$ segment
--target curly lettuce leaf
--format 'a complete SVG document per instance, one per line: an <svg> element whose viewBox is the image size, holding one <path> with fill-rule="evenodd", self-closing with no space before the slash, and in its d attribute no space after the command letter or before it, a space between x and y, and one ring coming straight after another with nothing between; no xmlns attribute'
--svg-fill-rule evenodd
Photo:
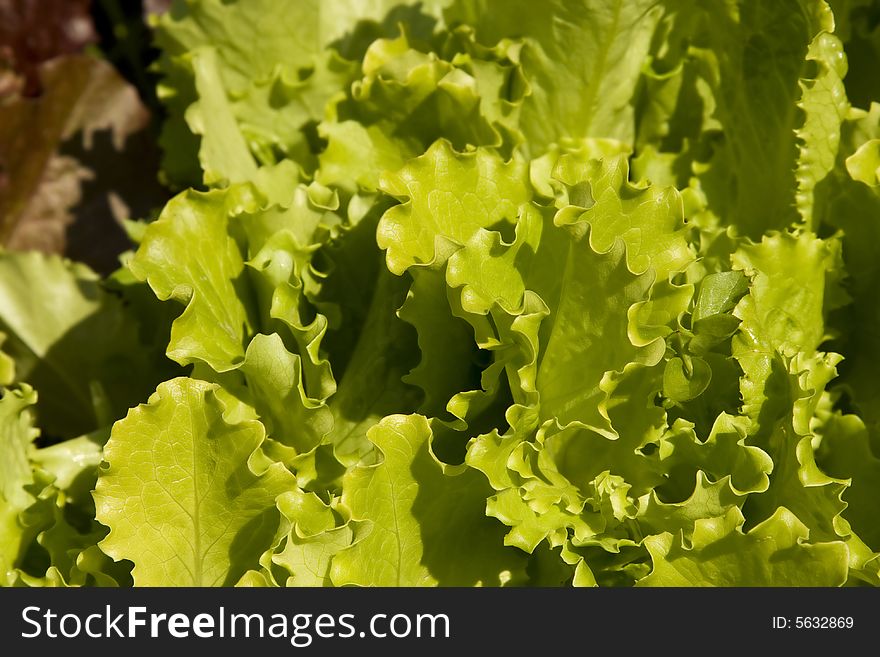
<svg viewBox="0 0 880 657"><path fill-rule="evenodd" d="M20 390L7 390L0 398L0 435L3 457L0 461L0 480L2 484L0 491L3 501L0 532L0 571L4 585L8 585L25 539L24 530L18 519L20 513L30 505L32 500L25 487L33 481L32 472L28 457L32 442L39 432L33 428L33 414L30 409L36 402L36 396L32 389L24 388Z"/></svg>
<svg viewBox="0 0 880 657"><path fill-rule="evenodd" d="M486 484L478 474L470 471L446 471L429 452L430 428L424 416L394 416L386 417L370 431L369 438L382 453L383 460L374 466L353 469L347 476L342 500L351 510L353 518L370 523L370 532L363 539L333 558L331 576L335 585L354 584L366 586L469 585L503 585L519 577L524 566L524 559L502 543L503 528L485 515Z"/></svg>
<svg viewBox="0 0 880 657"><path fill-rule="evenodd" d="M690 546L681 545L672 534L666 533L645 540L653 561L652 573L637 582L638 586L839 586L845 582L847 570L847 550L843 543L835 542L813 545L803 543L810 532L787 509L782 508L770 518L745 534L742 530L743 515L735 509L719 519L698 520Z"/></svg>
<svg viewBox="0 0 880 657"><path fill-rule="evenodd" d="M524 42L521 58L524 74L531 92L523 102L521 124L532 157L544 154L549 145L565 138L578 139L588 137L610 138L629 143L634 141L633 126L634 98L643 63L662 12L661 5L650 0L557 0L539 5L528 1L484 0L458 0L444 14L449 24L464 23L473 26L479 39L487 45L492 45L504 38L522 37Z"/></svg>
<svg viewBox="0 0 880 657"><path fill-rule="evenodd" d="M386 250L388 267L394 273L401 274L411 266L441 265L456 247L462 245L480 228L487 228L503 222L513 223L520 204L530 201L531 193L526 181L527 171L523 161L516 159L506 163L493 153L480 148L474 153L460 154L455 152L446 141L436 141L424 155L409 162L402 170L385 176L382 182L382 191L407 201L386 211L379 224L377 238L379 247Z"/></svg>
<svg viewBox="0 0 880 657"><path fill-rule="evenodd" d="M253 420L234 421L227 418L227 409L216 393L215 385L181 377L162 384L148 403L132 410L116 427L103 453L107 465L100 473L95 491L96 519L111 529L99 547L115 560L128 559L134 563L133 578L137 586L181 585L208 586L234 583L251 567L271 540L279 521L274 499L296 486L294 477L278 462L261 472L254 472L249 459L265 439L265 428Z"/></svg>
<svg viewBox="0 0 880 657"><path fill-rule="evenodd" d="M666 2L603 0L552 0L537 6L481 0L400 4L388 1L180 0L157 22L168 178L200 188L177 195L154 222L129 225L138 248L105 286L77 267L43 263L82 284L81 317L119 322L120 340L107 342L111 374L90 342L78 369L51 353L68 337L49 332L42 361L64 363L80 406L92 408L88 435L47 433L41 406L16 407L7 422L18 439L32 426L44 429L37 445L19 440L6 552L7 583L28 586L167 584L262 586L401 585L880 585L880 558L872 520L878 449L876 269L878 107L854 111L847 80L865 97L863 54L875 28L867 0L844 3L818 0ZM32 379L13 317L29 316L15 267L0 268L1 330L15 368L0 366L0 383ZM156 346L186 369L106 433L107 424L181 369L151 370L147 389L107 402L104 390L116 370L138 372L128 357L151 363Z"/></svg>
<svg viewBox="0 0 880 657"><path fill-rule="evenodd" d="M197 361L204 362L218 372L229 371L244 359L244 334L253 327L252 309L243 303L236 286L241 289L244 263L237 244L228 233L229 196L222 191L205 193L185 192L169 202L159 220L149 226L129 267L137 278L148 283L160 300L175 299L187 307L173 325L167 355L184 366ZM200 248L202 252L194 258L193 247Z"/></svg>

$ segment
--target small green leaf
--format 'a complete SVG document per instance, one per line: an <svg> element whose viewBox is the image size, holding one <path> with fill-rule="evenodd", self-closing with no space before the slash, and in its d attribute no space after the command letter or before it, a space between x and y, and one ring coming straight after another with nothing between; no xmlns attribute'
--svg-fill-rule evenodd
<svg viewBox="0 0 880 657"><path fill-rule="evenodd" d="M880 186L880 139L872 139L861 145L858 150L846 159L846 168L852 178L857 181L861 182L870 187L875 187Z"/></svg>
<svg viewBox="0 0 880 657"><path fill-rule="evenodd" d="M682 402L690 400L698 396L708 387L711 380L712 372L711 367L701 358L694 356L685 356L686 360L676 357L667 361L664 371L663 382L663 394L673 401Z"/></svg>
<svg viewBox="0 0 880 657"><path fill-rule="evenodd" d="M748 292L749 280L741 271L727 271L711 274L702 279L692 317L695 324L712 316L725 314L732 310L741 297Z"/></svg>

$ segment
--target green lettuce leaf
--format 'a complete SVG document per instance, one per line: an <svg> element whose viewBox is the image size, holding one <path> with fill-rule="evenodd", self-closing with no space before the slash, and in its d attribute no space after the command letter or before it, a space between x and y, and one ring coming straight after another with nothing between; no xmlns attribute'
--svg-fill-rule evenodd
<svg viewBox="0 0 880 657"><path fill-rule="evenodd" d="M736 508L721 518L697 521L691 545L687 547L679 544L672 534L667 533L645 540L654 562L651 574L639 581L639 586L838 586L846 580L848 551L843 543L835 542L816 545L804 544L809 530L786 509L781 508L776 514L747 533L741 531L743 516Z"/></svg>
<svg viewBox="0 0 880 657"><path fill-rule="evenodd" d="M39 432L33 428L33 414L30 409L36 402L36 394L28 386L18 390L7 390L0 398L0 437L4 457L0 462L2 487L0 491L3 501L0 534L0 567L4 585L8 585L18 560L22 544L25 540L24 529L19 522L19 514L31 504L32 499L25 487L33 481L31 468L28 459L31 444Z"/></svg>
<svg viewBox="0 0 880 657"><path fill-rule="evenodd" d="M128 312L124 301L105 287L99 277L86 266L68 262L57 256L45 256L36 252L18 253L0 252L0 327L5 333L4 351L14 362L15 380L29 383L39 394L36 410L41 429L54 437L75 437L108 425L144 396L163 374L152 353L142 341L138 322Z"/></svg>
<svg viewBox="0 0 880 657"><path fill-rule="evenodd" d="M166 182L185 189L148 220L125 224L135 248L106 280L79 265L36 254L0 252L0 490L0 583L15 586L215 585L220 586L880 586L880 538L876 528L880 443L878 267L880 105L875 100L878 21L876 0L632 0L438 0L400 3L389 0L177 0L155 23Z"/></svg>
<svg viewBox="0 0 880 657"><path fill-rule="evenodd" d="M502 585L520 578L525 560L502 542L503 528L483 513L487 486L478 473L466 471L446 472L429 451L430 428L424 416L389 416L370 430L369 437L383 455L382 463L352 470L347 476L342 500L351 510L352 518L370 523L370 532L364 538L333 558L331 576L335 585L354 584L366 586L467 585Z"/></svg>
<svg viewBox="0 0 880 657"><path fill-rule="evenodd" d="M504 38L524 37L524 46L520 58L531 92L523 103L521 125L533 158L542 155L550 144L559 142L564 138L602 137L633 143L633 101L643 61L648 53L655 28L662 13L662 6L649 0L556 0L538 5L524 0L513 2L498 0L458 0L446 11L445 18L451 25L460 22L474 26L479 39L488 46Z"/></svg>
<svg viewBox="0 0 880 657"><path fill-rule="evenodd" d="M399 275L411 266L441 265L456 247L462 245L480 228L487 228L503 222L513 223L520 204L530 201L531 193L526 183L527 169L520 160L505 162L491 152L480 150L470 154L457 154L445 141L438 141L423 155L409 162L401 171L385 176L382 182L383 191L407 202L393 208L384 214L378 227L377 240L380 248L387 250L388 269Z"/></svg>
<svg viewBox="0 0 880 657"><path fill-rule="evenodd" d="M137 586L175 585L206 586L234 583L251 567L271 540L279 521L274 499L295 487L295 478L280 464L273 464L262 473L253 472L248 460L265 438L265 429L258 421L228 421L226 408L215 392L216 386L190 379L178 378L162 384L148 403L132 410L116 427L103 453L107 466L101 472L95 492L98 521L111 529L99 547L115 560L128 559L134 563L133 578Z"/></svg>

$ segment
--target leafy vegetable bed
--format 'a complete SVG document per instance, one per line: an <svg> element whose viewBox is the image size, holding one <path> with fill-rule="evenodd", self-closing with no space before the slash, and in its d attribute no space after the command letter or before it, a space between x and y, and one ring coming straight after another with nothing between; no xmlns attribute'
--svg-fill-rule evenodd
<svg viewBox="0 0 880 657"><path fill-rule="evenodd" d="M420 585L799 586L880 585L880 103L880 2L858 0L428 0L417 6L386 0L185 0L157 19L165 181L181 190L154 220L127 223L135 248L107 278L55 255L0 252L0 385L0 582L6 585Z"/></svg>

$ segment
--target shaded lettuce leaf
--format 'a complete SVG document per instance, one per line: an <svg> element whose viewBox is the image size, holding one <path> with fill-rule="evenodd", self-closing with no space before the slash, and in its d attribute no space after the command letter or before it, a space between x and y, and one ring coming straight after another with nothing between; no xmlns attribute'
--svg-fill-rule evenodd
<svg viewBox="0 0 880 657"><path fill-rule="evenodd" d="M36 408L39 426L51 437L75 437L105 426L122 416L128 408L144 397L152 386L166 373L152 351L145 348L137 321L129 312L125 301L107 289L96 274L85 266L68 262L57 256L45 256L35 252L22 253L0 252L0 326L6 334L4 352L15 361L15 380L31 384L40 393Z"/></svg>
<svg viewBox="0 0 880 657"><path fill-rule="evenodd" d="M103 431L40 448L35 447L40 432L33 425L37 394L27 386L7 391L0 399L0 436L4 442L3 483L2 495L4 502L3 524L0 528L0 559L4 586L116 586L130 584L128 563L115 564L96 546L106 534L106 530L95 521L95 509L91 495L97 476L97 467L101 460L101 449L107 433Z"/></svg>
<svg viewBox="0 0 880 657"><path fill-rule="evenodd" d="M880 7L875 0L829 0L829 4L833 10L837 27L836 31L843 42L849 69L846 79L847 96L854 106L867 110L873 102L880 102L880 91L877 87L874 67L880 54Z"/></svg>
<svg viewBox="0 0 880 657"><path fill-rule="evenodd" d="M346 476L342 501L350 508L353 517L369 523L370 531L364 538L333 558L331 576L335 585L356 584L365 586L498 585L514 582L522 576L524 558L502 543L503 528L485 515L484 502L488 487L478 474L468 470L448 471L429 452L430 429L425 417L391 415L370 429L369 438L383 454L381 462L371 467L354 469ZM385 559L376 559L377 554L385 554Z"/></svg>
<svg viewBox="0 0 880 657"><path fill-rule="evenodd" d="M834 348L846 358L839 366L840 376L835 386L847 392L852 404L864 421L875 441L880 434L880 388L872 366L880 352L879 314L874 300L880 275L877 246L880 238L880 190L852 177L845 164L863 145L880 136L880 104L874 103L869 111L853 110L844 126L844 136L835 173L821 185L823 219L830 230L841 230L841 254L846 275L843 286L851 302L838 304L828 318L835 332Z"/></svg>
<svg viewBox="0 0 880 657"><path fill-rule="evenodd" d="M847 504L842 515L868 547L876 553L880 552L880 536L874 519L873 502L876 498L880 479L880 461L871 445L867 432L861 420L855 415L834 414L822 429L822 440L817 455L818 462L830 476L852 481L840 498Z"/></svg>

